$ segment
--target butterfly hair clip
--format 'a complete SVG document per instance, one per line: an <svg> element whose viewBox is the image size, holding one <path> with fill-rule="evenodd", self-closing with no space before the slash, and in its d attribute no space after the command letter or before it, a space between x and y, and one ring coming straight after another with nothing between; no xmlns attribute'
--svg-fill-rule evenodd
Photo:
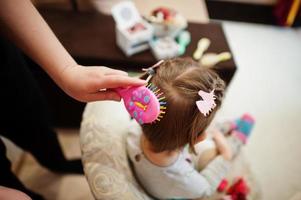
<svg viewBox="0 0 301 200"><path fill-rule="evenodd" d="M206 117L216 106L215 100L216 98L214 94L214 90L213 90L209 93L206 92L202 90L201 89L198 93L201 97L203 99L196 101L196 104L200 112Z"/></svg>

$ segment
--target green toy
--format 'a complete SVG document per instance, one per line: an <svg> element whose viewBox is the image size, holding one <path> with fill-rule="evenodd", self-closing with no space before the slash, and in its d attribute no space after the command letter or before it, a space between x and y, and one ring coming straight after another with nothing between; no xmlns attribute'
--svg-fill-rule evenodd
<svg viewBox="0 0 301 200"><path fill-rule="evenodd" d="M191 37L189 32L187 31L182 31L177 38L177 39L179 46L179 55L183 55L185 53L186 49L186 48L191 41Z"/></svg>

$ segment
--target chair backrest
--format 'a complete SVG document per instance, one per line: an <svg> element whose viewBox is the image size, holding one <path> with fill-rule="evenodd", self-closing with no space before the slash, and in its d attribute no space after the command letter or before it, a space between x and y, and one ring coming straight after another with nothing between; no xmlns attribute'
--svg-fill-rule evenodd
<svg viewBox="0 0 301 200"><path fill-rule="evenodd" d="M116 102L102 101L104 102L88 103L85 109L81 125L80 136L80 140L84 170L90 187L95 199L116 200L150 200L151 198L144 192L135 179L132 172L127 158L125 142L125 138L129 124L131 121L129 116L122 102Z"/></svg>

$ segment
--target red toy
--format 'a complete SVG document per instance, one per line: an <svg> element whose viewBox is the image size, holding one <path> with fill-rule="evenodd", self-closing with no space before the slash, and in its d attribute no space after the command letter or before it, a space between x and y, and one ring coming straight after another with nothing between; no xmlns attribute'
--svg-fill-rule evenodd
<svg viewBox="0 0 301 200"><path fill-rule="evenodd" d="M226 188L228 185L228 181L225 179L223 179L219 185L217 189L218 192L223 192Z"/></svg>
<svg viewBox="0 0 301 200"><path fill-rule="evenodd" d="M156 9L152 12L152 15L158 17L159 14L162 14L163 20L166 21L170 20L175 16L176 12L168 8L160 7Z"/></svg>
<svg viewBox="0 0 301 200"><path fill-rule="evenodd" d="M237 181L228 189L227 194L228 195L232 198L229 199L234 200L246 200L247 198L247 196L250 191L249 187L248 186L244 180L243 178L239 178L238 181Z"/></svg>
<svg viewBox="0 0 301 200"><path fill-rule="evenodd" d="M300 13L301 1L299 0L278 0L278 2L274 10L274 14L279 25L286 26L291 26L293 25L295 20L299 15L300 18Z"/></svg>

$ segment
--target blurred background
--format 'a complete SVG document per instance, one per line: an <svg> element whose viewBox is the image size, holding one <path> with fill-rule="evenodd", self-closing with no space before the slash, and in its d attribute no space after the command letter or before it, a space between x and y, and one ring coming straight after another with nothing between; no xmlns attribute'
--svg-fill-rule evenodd
<svg viewBox="0 0 301 200"><path fill-rule="evenodd" d="M300 146L301 136L301 98L299 92L301 88L301 23L300 0L168 0L133 0L141 16L149 16L152 10L162 6L174 9L183 15L189 24L187 29L191 35L191 41L186 50L184 56L192 56L193 51L197 48L197 41L203 37L209 38L212 42L207 52L218 53L226 51L231 53L231 58L217 63L214 67L226 81L228 86L225 101L215 120L220 121L236 118L247 111L256 117L256 125L249 143L244 150L261 192L261 199L268 200L301 200L301 150ZM89 65L103 65L128 71L134 75L140 72L141 67L149 66L157 61L149 50L127 57L116 44L115 31L115 23L111 15L111 7L122 0L32 0L62 43L71 54L80 64ZM7 140L8 155L13 162L13 170L29 188L44 195L47 199L62 199L67 200L86 199L94 199L84 176L61 176L50 172L38 165L31 155L23 151ZM79 128L85 104L77 102L64 94L41 69L29 60L32 71L36 76L47 100L52 119L67 157L73 158L81 156L79 141Z"/></svg>

